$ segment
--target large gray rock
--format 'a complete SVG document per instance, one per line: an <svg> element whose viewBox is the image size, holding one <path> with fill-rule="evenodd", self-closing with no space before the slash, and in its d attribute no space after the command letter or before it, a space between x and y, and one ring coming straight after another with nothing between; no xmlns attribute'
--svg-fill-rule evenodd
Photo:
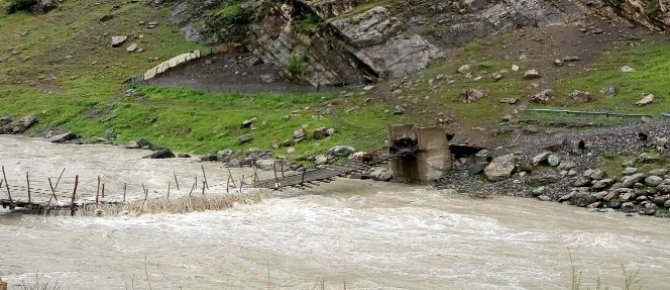
<svg viewBox="0 0 670 290"><path fill-rule="evenodd" d="M340 146L336 146L332 147L329 151L329 154L336 157L348 157L355 152L357 152L355 148L351 146L339 145Z"/></svg>
<svg viewBox="0 0 670 290"><path fill-rule="evenodd" d="M652 175L645 178L645 183L650 186L654 187L659 185L663 182L663 178L656 176Z"/></svg>
<svg viewBox="0 0 670 290"><path fill-rule="evenodd" d="M661 184L656 187L657 192L659 192L661 194L670 194L670 184Z"/></svg>
<svg viewBox="0 0 670 290"><path fill-rule="evenodd" d="M122 36L112 36L111 39L111 45L112 47L116 47L120 46L127 41L128 37L124 35Z"/></svg>
<svg viewBox="0 0 670 290"><path fill-rule="evenodd" d="M389 169L383 168L377 168L369 174L369 176L372 180L379 181L389 181L393 179L393 174Z"/></svg>
<svg viewBox="0 0 670 290"><path fill-rule="evenodd" d="M509 154L494 158L492 162L485 168L484 172L488 180L494 182L503 180L509 178L513 173L516 166L516 159L513 154Z"/></svg>
<svg viewBox="0 0 670 290"><path fill-rule="evenodd" d="M233 157L234 159L235 152L231 149L223 149L225 150L220 150L216 152L217 161L224 162L224 163L230 161Z"/></svg>
<svg viewBox="0 0 670 290"><path fill-rule="evenodd" d="M594 183L592 187L595 190L602 190L607 188L614 184L615 180L611 179L603 179Z"/></svg>
<svg viewBox="0 0 670 290"><path fill-rule="evenodd" d="M622 183L621 187L626 188L630 188L634 185L642 180L646 177L646 175L642 173L636 173L636 174L625 176L621 183Z"/></svg>
<svg viewBox="0 0 670 290"><path fill-rule="evenodd" d="M627 167L623 170L622 174L625 175L631 175L635 173L637 173L638 169L634 167Z"/></svg>
<svg viewBox="0 0 670 290"><path fill-rule="evenodd" d="M577 192L572 196L571 201L574 205L582 207L585 207L599 200L589 192Z"/></svg>
<svg viewBox="0 0 670 290"><path fill-rule="evenodd" d="M156 151L149 155L143 157L143 158L148 159L161 159L174 158L177 156L169 149L164 148Z"/></svg>
<svg viewBox="0 0 670 290"><path fill-rule="evenodd" d="M657 170L653 170L649 171L649 175L662 176L666 176L664 175L668 174L668 170L666 169L655 169Z"/></svg>
<svg viewBox="0 0 670 290"><path fill-rule="evenodd" d="M545 104L551 102L556 95L554 91L550 89L546 89L531 97L530 102L537 103Z"/></svg>
<svg viewBox="0 0 670 290"><path fill-rule="evenodd" d="M559 166L561 162L561 158L559 155L555 154L550 154L552 155L549 155L547 160L549 165L553 167L555 167Z"/></svg>
<svg viewBox="0 0 670 290"><path fill-rule="evenodd" d="M66 133L55 135L49 138L48 139L49 142L54 143L65 143L65 142L73 140L78 139L78 135L75 134L71 132L66 132Z"/></svg>

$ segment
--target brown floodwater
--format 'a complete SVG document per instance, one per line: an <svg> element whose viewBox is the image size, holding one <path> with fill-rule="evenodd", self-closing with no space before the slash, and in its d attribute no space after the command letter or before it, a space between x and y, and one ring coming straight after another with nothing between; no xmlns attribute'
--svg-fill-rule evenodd
<svg viewBox="0 0 670 290"><path fill-rule="evenodd" d="M502 197L479 200L426 188L348 180L340 180L309 191L287 191L275 194L258 204L239 205L225 211L131 216L82 217L55 216L47 217L4 212L0 216L0 243L4 246L0 258L0 276L13 287L39 279L64 289L312 289L343 289L345 284L347 289L570 289L572 267L582 274L583 286L594 285L596 278L614 289L623 285L622 265L629 272L639 271L642 289L667 289L670 281L670 220L643 216L628 217L621 213L599 213L580 208L522 198ZM10 176L19 176L27 170L36 178L57 177L63 167L67 168L65 176L79 174L88 188L100 174L111 188L124 183L162 189L176 171L186 184L200 168L200 163L190 159L156 160L140 159L147 153L100 145L73 146L49 144L41 140L18 137L0 137L0 160ZM211 162L205 166L210 180L223 180L228 171ZM251 172L234 170L234 176Z"/></svg>

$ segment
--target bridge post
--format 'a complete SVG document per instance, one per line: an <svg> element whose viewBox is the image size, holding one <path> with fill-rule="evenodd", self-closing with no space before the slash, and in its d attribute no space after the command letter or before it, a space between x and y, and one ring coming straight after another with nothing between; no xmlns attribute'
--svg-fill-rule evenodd
<svg viewBox="0 0 670 290"><path fill-rule="evenodd" d="M441 127L420 127L413 124L391 125L390 130L391 154L399 154L399 157L391 162L391 167L395 178L403 182L421 182L433 180L442 176L451 164L451 156L449 152L449 146L446 133Z"/></svg>

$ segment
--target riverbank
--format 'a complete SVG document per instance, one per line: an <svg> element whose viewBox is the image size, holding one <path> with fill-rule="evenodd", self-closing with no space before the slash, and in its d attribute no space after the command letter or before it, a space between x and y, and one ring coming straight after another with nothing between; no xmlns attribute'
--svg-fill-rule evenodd
<svg viewBox="0 0 670 290"><path fill-rule="evenodd" d="M484 150L456 160L456 167L436 184L440 188L476 193L494 193L517 196L534 197L544 201L553 201L605 211L619 210L631 214L652 215L669 218L670 198L670 144L667 137L670 133L670 121L649 121L644 123L583 130L565 129L561 130L547 129L537 134L507 138L498 142L501 146L491 150Z"/></svg>

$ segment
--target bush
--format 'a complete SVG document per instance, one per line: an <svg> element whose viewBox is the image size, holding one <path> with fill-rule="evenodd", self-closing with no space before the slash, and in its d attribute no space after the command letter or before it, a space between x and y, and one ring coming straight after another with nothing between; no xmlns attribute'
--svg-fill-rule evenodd
<svg viewBox="0 0 670 290"><path fill-rule="evenodd" d="M300 53L302 54L295 55L289 59L287 66L287 70L291 73L292 77L298 79L306 75L307 73L305 63L308 60L306 55L304 53Z"/></svg>

